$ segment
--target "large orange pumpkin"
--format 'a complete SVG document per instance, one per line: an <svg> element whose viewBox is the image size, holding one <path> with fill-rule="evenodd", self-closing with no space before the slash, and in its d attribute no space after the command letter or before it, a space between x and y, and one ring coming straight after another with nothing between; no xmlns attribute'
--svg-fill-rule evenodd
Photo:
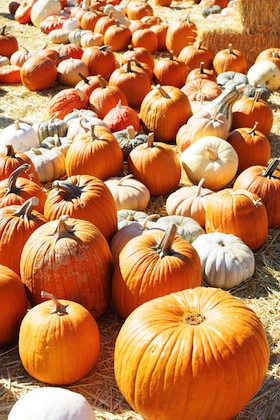
<svg viewBox="0 0 280 420"><path fill-rule="evenodd" d="M158 231L135 237L127 242L122 249L114 268L112 284L112 294L115 305L120 315L125 319L135 309L142 304L157 297L165 295L175 291L196 287L201 285L202 279L202 273L200 259L198 254L192 245L186 240L176 234L176 225L171 223L164 233Z"/></svg>
<svg viewBox="0 0 280 420"><path fill-rule="evenodd" d="M114 357L114 368L117 385L131 407L143 417L150 420L167 419L183 420L187 419L204 420L231 419L240 412L261 387L267 372L269 357L269 349L264 328L256 314L240 300L223 290L214 288L197 287L193 289L184 290L154 299L139 306L126 320L120 331L116 341Z"/></svg>
<svg viewBox="0 0 280 420"><path fill-rule="evenodd" d="M50 88L55 82L57 78L57 67L54 61L48 57L43 56L35 54L35 55L29 58L22 66L20 72L21 80L23 85L27 88L32 91L41 91L45 89Z"/></svg>
<svg viewBox="0 0 280 420"><path fill-rule="evenodd" d="M28 304L26 292L19 276L11 269L4 265L0 264L0 347L10 343L17 338L20 324L27 311Z"/></svg>
<svg viewBox="0 0 280 420"><path fill-rule="evenodd" d="M80 219L68 218L68 216L61 216L58 220L50 221L39 227L27 240L22 251L20 263L20 272L22 280L26 286L29 299L32 306L42 302L41 291L46 290L54 294L59 298L72 300L81 304L92 313L94 317L98 317L108 308L111 293L110 289L112 264L112 258L109 246L104 236L97 227L90 222Z"/></svg>
<svg viewBox="0 0 280 420"><path fill-rule="evenodd" d="M22 322L19 335L19 353L22 364L28 373L39 381L57 385L62 384L70 384L77 381L86 375L93 367L96 363L99 355L100 347L100 336L97 324L91 314L81 305L70 300L57 300L55 296L45 292L42 292L42 299L48 298L53 300L54 304L52 305L49 300L38 304L27 313Z"/></svg>

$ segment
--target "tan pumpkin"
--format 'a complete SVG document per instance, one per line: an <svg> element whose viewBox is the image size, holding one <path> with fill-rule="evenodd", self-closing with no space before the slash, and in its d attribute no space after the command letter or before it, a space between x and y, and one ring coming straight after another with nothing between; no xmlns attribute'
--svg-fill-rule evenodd
<svg viewBox="0 0 280 420"><path fill-rule="evenodd" d="M65 155L62 151L57 148L47 149L43 147L37 148L32 148L28 151L26 153L32 161L39 176L40 181L42 184L54 181L56 179L62 178L65 174Z"/></svg>
<svg viewBox="0 0 280 420"><path fill-rule="evenodd" d="M69 58L62 61L58 64L57 71L57 80L61 85L75 87L81 79L80 74L82 74L86 78L89 74L89 70L86 64L80 59Z"/></svg>

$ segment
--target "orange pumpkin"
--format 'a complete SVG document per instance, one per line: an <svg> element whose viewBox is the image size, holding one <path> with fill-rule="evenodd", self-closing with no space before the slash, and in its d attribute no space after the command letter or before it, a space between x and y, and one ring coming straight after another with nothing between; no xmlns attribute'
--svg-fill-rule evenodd
<svg viewBox="0 0 280 420"><path fill-rule="evenodd" d="M205 229L207 233L216 231L226 233L230 233L238 237L252 250L256 250L262 246L266 240L268 232L268 217L266 209L262 202L260 197L256 194L243 189L241 190L235 190L231 188L225 188L210 196L206 207L205 220Z"/></svg>
<svg viewBox="0 0 280 420"><path fill-rule="evenodd" d="M10 58L13 53L18 50L18 42L17 38L13 34L6 30L6 26L3 26L0 32L0 47L1 55Z"/></svg>
<svg viewBox="0 0 280 420"><path fill-rule="evenodd" d="M227 49L222 49L216 53L213 59L213 68L216 74L225 73L223 72L232 71L247 74L248 67L248 63L246 58L244 54L240 51L238 49L234 49L231 43L230 43Z"/></svg>
<svg viewBox="0 0 280 420"><path fill-rule="evenodd" d="M131 30L125 25L119 24L117 21L114 25L110 25L107 29L104 34L104 45L110 45L110 46L114 52L122 51L126 49L131 40L132 34Z"/></svg>
<svg viewBox="0 0 280 420"><path fill-rule="evenodd" d="M41 56L36 54L32 56L22 65L20 73L22 84L27 88L32 91L41 91L45 89L50 88L55 82L57 78L57 67L53 60L48 57Z"/></svg>
<svg viewBox="0 0 280 420"><path fill-rule="evenodd" d="M108 80L111 74L118 66L115 55L110 46L104 45L105 46L98 47L94 46L86 48L83 53L81 58L87 66L89 70L89 75L95 75L99 74L107 80Z"/></svg>
<svg viewBox="0 0 280 420"><path fill-rule="evenodd" d="M200 67L202 61L205 69L212 69L212 65L214 54L206 47L202 45L201 40L193 44L185 46L180 52L178 56L178 59L184 62L188 67L190 71L196 68Z"/></svg>
<svg viewBox="0 0 280 420"><path fill-rule="evenodd" d="M71 217L78 218L92 222L101 232L109 242L117 230L117 211L114 199L108 187L97 177L86 175L74 175L64 180L58 180L53 182L52 187L48 193L47 199L45 203L44 211L45 217L49 220L53 220L58 219L61 215L66 214Z"/></svg>
<svg viewBox="0 0 280 420"><path fill-rule="evenodd" d="M128 172L132 174L138 180L146 186L152 196L158 196L164 194L169 194L177 188L179 184L181 176L181 168L179 159L176 152L171 145L160 142L154 142L154 133L149 133L147 143L141 144L135 147L128 156Z"/></svg>
<svg viewBox="0 0 280 420"><path fill-rule="evenodd" d="M197 31L197 25L191 21L189 14L184 20L176 19L172 20L169 24L166 35L166 41L165 39L167 50L172 50L174 54L178 56L183 48L194 43L196 39Z"/></svg>
<svg viewBox="0 0 280 420"><path fill-rule="evenodd" d="M115 176L120 176L123 171L123 156L122 151L118 142L110 130L100 126L93 126L89 129L87 127L85 132L76 135L73 142L68 149L65 161L66 173L68 177L74 175L82 175L84 174L94 176L104 181L109 178Z"/></svg>
<svg viewBox="0 0 280 420"><path fill-rule="evenodd" d="M165 295L175 291L196 287L201 285L202 279L200 258L191 244L180 236L176 236L176 225L171 224L164 233L160 232L146 233L145 235L137 236L132 239L124 246L119 255L118 261L114 268L112 283L112 294L115 305L120 315L125 318L140 305L157 297Z"/></svg>
<svg viewBox="0 0 280 420"><path fill-rule="evenodd" d="M234 190L244 189L256 194L261 198L263 203L266 208L268 217L268 224L271 228L280 226L280 214L279 210L280 206L280 170L276 168L279 164L279 159L273 159L267 167L266 166L258 165L252 166L244 170L236 179L233 186Z"/></svg>
<svg viewBox="0 0 280 420"><path fill-rule="evenodd" d="M26 292L23 284L19 276L11 269L4 265L0 265L0 347L10 343L17 339L19 329L21 322L27 311L28 304Z"/></svg>
<svg viewBox="0 0 280 420"><path fill-rule="evenodd" d="M157 51L158 47L158 40L157 36L150 28L150 27L147 28L143 27L133 31L131 39L131 44L134 48L139 47L143 47L149 50L150 53L153 54Z"/></svg>
<svg viewBox="0 0 280 420"><path fill-rule="evenodd" d="M222 90L218 83L210 80L199 78L197 78L187 82L183 85L181 89L183 93L185 93L189 100L190 101L211 101L217 98L222 94Z"/></svg>
<svg viewBox="0 0 280 420"><path fill-rule="evenodd" d="M42 299L52 299L53 305L48 300L41 303L30 310L23 319L20 329L19 338L19 353L21 361L25 369L28 373L39 381L55 385L64 384L70 384L77 381L82 378L93 368L97 361L100 350L100 336L98 327L96 322L92 316L82 305L70 300L57 300L55 296L46 292L42 292Z"/></svg>
<svg viewBox="0 0 280 420"><path fill-rule="evenodd" d="M87 95L84 92L74 87L69 88L63 89L54 95L50 100L48 107L48 114L51 120L52 119L56 118L60 119L64 119L65 116L70 113L75 109L86 109L88 106L89 100Z"/></svg>
<svg viewBox="0 0 280 420"><path fill-rule="evenodd" d="M143 417L150 420L164 419L187 419L204 420L231 419L242 410L258 391L265 379L269 360L269 348L264 327L254 311L230 293L216 288L196 287L157 298L138 307L125 321L117 337L114 355L114 368L116 381L120 391L133 409Z"/></svg>
<svg viewBox="0 0 280 420"><path fill-rule="evenodd" d="M97 227L90 222L81 219L71 218L62 215L59 219L48 222L41 226L29 237L24 246L21 254L20 267L21 278L26 287L29 300L32 306L42 303L41 290L46 289L60 298L72 300L81 304L97 318L107 309L110 301L111 291L110 287L112 270L112 258L109 246L104 236Z"/></svg>
<svg viewBox="0 0 280 420"><path fill-rule="evenodd" d="M131 126L133 127L135 131L140 132L141 126L139 115L135 109L128 105L122 104L120 100L116 106L111 109L105 116L103 119L104 122L111 131L113 133L126 129L126 127Z"/></svg>
<svg viewBox="0 0 280 420"><path fill-rule="evenodd" d="M159 59L155 64L153 72L154 76L154 81L156 84L176 86L176 87L181 88L184 86L188 73L188 68L186 64L181 60L175 58L171 52L169 52L169 57Z"/></svg>
<svg viewBox="0 0 280 420"><path fill-rule="evenodd" d="M0 66L0 83L3 84L16 84L21 83L21 78L20 74L21 68L16 65L8 64L4 66Z"/></svg>

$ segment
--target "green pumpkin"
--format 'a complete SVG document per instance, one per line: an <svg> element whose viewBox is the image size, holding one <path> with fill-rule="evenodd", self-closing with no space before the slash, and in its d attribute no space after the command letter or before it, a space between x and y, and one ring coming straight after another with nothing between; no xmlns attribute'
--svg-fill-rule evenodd
<svg viewBox="0 0 280 420"><path fill-rule="evenodd" d="M136 132L133 126L127 126L126 129L115 132L114 131L114 135L118 142L122 150L124 161L127 161L129 153L137 146L141 144L146 143L148 138L147 134L140 134Z"/></svg>

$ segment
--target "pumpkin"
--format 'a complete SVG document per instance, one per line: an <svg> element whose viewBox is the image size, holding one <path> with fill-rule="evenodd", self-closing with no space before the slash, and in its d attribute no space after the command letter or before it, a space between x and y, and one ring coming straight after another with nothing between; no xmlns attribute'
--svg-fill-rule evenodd
<svg viewBox="0 0 280 420"><path fill-rule="evenodd" d="M33 128L36 132L39 139L39 141L40 145L41 145L44 139L51 136L57 135L60 137L65 137L67 133L68 126L66 122L58 118L51 118L50 120L46 121L39 121L35 122L32 126ZM31 147L35 147L34 145Z"/></svg>
<svg viewBox="0 0 280 420"><path fill-rule="evenodd" d="M25 152L31 148L39 146L39 140L37 135L35 131L31 125L27 123L16 120L15 119L14 123L9 125L2 130L0 134L0 145L2 153L7 151L6 145L12 145L15 152Z"/></svg>
<svg viewBox="0 0 280 420"><path fill-rule="evenodd" d="M211 69L214 56L213 52L206 47L202 45L201 41L199 40L192 44L186 46L179 52L178 59L182 61L186 64L190 71L200 67L202 61L203 63L203 69Z"/></svg>
<svg viewBox="0 0 280 420"><path fill-rule="evenodd" d="M158 47L158 39L156 34L149 28L147 28L143 27L132 32L131 41L131 45L135 48L143 47L149 50L150 53L153 54L157 51Z"/></svg>
<svg viewBox="0 0 280 420"><path fill-rule="evenodd" d="M124 246L119 255L119 259L114 267L112 282L112 295L117 311L123 318L127 318L138 306L157 297L179 290L196 287L201 284L201 266L199 256L190 243L176 234L176 225L170 224L165 232L156 232L139 236L132 239Z"/></svg>
<svg viewBox="0 0 280 420"><path fill-rule="evenodd" d="M0 316L0 347L11 343L18 338L18 334L21 322L27 311L28 304L27 297L24 286L18 274L8 267L4 265L0 264Z"/></svg>
<svg viewBox="0 0 280 420"><path fill-rule="evenodd" d="M0 83L3 84L16 84L21 83L20 71L20 67L15 65L9 64L8 65L0 66Z"/></svg>
<svg viewBox="0 0 280 420"><path fill-rule="evenodd" d="M182 216L178 215L168 215L164 216L158 218L155 225L159 224L158 225L166 230L169 225L173 223L177 228L177 234L191 243L200 235L205 233L204 229L202 228L196 220L191 217Z"/></svg>
<svg viewBox="0 0 280 420"><path fill-rule="evenodd" d="M123 177L115 177L105 180L105 183L110 190L116 204L117 210L128 209L140 211L144 211L149 203L150 197L150 193L147 187L141 182L136 179L134 179L132 173Z"/></svg>
<svg viewBox="0 0 280 420"><path fill-rule="evenodd" d="M244 74L236 71L230 71L230 70L218 74L216 78L217 83L224 89L225 88L230 85L230 86L234 85L236 86L244 84L246 85L249 83L247 75Z"/></svg>
<svg viewBox="0 0 280 420"><path fill-rule="evenodd" d="M238 155L239 161L238 168L237 172L239 173L251 166L260 165L265 166L268 162L270 158L271 154L271 148L270 143L268 139L264 134L257 130L258 123L256 122L252 128L245 127L236 129L230 132L226 140L233 146L236 151Z"/></svg>
<svg viewBox="0 0 280 420"><path fill-rule="evenodd" d="M258 165L252 166L244 170L236 179L233 185L234 190L244 189L256 194L262 199L262 202L266 208L268 219L268 224L271 228L280 226L280 215L279 211L280 199L280 170L278 169L279 159L273 159L266 168L266 166Z"/></svg>
<svg viewBox="0 0 280 420"><path fill-rule="evenodd" d="M44 214L48 220L55 220L64 214L68 214L71 217L78 218L92 222L101 232L109 243L117 228L117 208L113 197L109 189L103 181L93 176L87 175L74 175L64 180L60 180L54 181L48 194L44 209Z"/></svg>
<svg viewBox="0 0 280 420"><path fill-rule="evenodd" d="M111 75L109 79L109 85L119 87L124 93L127 99L127 102L130 107L135 108L140 107L141 104L145 96L150 92L151 88L151 82L149 77L145 70L137 66L132 64L131 60L128 60L124 65L119 68L114 70Z"/></svg>
<svg viewBox="0 0 280 420"><path fill-rule="evenodd" d="M72 58L79 59L81 58L84 51L82 47L78 45L69 43L66 44L57 46L57 50L58 52L60 57L64 57L66 59L71 57Z"/></svg>
<svg viewBox="0 0 280 420"><path fill-rule="evenodd" d="M75 87L83 92L90 98L91 93L97 88L100 87L100 82L105 85L104 86L108 85L108 82L103 78L99 75L97 75L85 77L80 73L79 74L81 80L77 83Z"/></svg>
<svg viewBox="0 0 280 420"><path fill-rule="evenodd" d="M80 80L80 73L86 78L89 74L89 70L86 64L80 59L69 58L62 61L58 64L57 71L57 81L62 85L68 86L75 87Z"/></svg>
<svg viewBox="0 0 280 420"><path fill-rule="evenodd" d="M167 30L166 37L166 41L165 39L167 50L172 50L174 55L179 55L182 49L187 46L191 45L195 42L197 33L197 27L195 23L191 21L189 14L185 19L179 20L181 19L175 19L169 22L169 26Z"/></svg>
<svg viewBox="0 0 280 420"><path fill-rule="evenodd" d="M154 24L150 27L150 30L155 33L157 37L158 45L157 50L160 51L166 51L166 44L165 39L166 41L166 35L168 28L168 23L166 22L159 22Z"/></svg>
<svg viewBox="0 0 280 420"><path fill-rule="evenodd" d="M85 13L83 13L79 22L80 24L81 29L85 30L89 30L93 32L95 31L95 27L96 23L103 15L103 13L97 10L86 10Z"/></svg>
<svg viewBox="0 0 280 420"><path fill-rule="evenodd" d="M54 181L56 179L62 178L65 174L65 155L62 151L57 148L48 149L43 147L33 148L26 152L27 156L31 159L39 176L40 182L43 184Z"/></svg>
<svg viewBox="0 0 280 420"><path fill-rule="evenodd" d="M18 42L17 38L10 32L6 30L6 26L3 26L0 31L0 47L1 55L10 58L12 54L18 50L19 49Z"/></svg>
<svg viewBox="0 0 280 420"><path fill-rule="evenodd" d="M139 145L132 150L128 156L128 172L132 174L138 180L146 186L152 196L157 196L170 193L178 187L181 176L181 170L179 158L176 152L171 145L161 142L155 142L153 133L149 133L147 143Z"/></svg>
<svg viewBox="0 0 280 420"><path fill-rule="evenodd" d="M127 61L135 59L137 59L137 61L141 63L146 63L153 71L155 65L154 58L150 51L147 48L143 47L133 47L132 45L128 45L126 51L123 52L121 59L121 63L123 64L127 63Z"/></svg>
<svg viewBox="0 0 280 420"><path fill-rule="evenodd" d="M100 74L104 79L108 80L112 72L118 67L117 64L115 55L110 46L103 45L105 46L98 47L94 46L86 48L83 53L82 57L82 61L84 61L87 66L89 70L89 75L95 75Z"/></svg>
<svg viewBox="0 0 280 420"><path fill-rule="evenodd" d="M208 136L201 138L184 150L180 157L181 164L188 178L192 183L197 184L203 178L205 179L204 183L204 187L213 190L218 190L224 187L231 182L237 173L238 165L238 155L234 148L227 141L215 136Z"/></svg>
<svg viewBox="0 0 280 420"><path fill-rule="evenodd" d="M34 196L39 199L39 203L35 206L35 210L40 211L38 212L43 213L44 204L46 200L47 195L45 191L37 184L31 180L20 176L22 173L30 170L30 165L27 163L23 163L9 175L9 177L4 179L0 181L0 208L11 205L19 205L23 204L26 200Z"/></svg>
<svg viewBox="0 0 280 420"><path fill-rule="evenodd" d="M154 12L153 13L153 8L147 1L143 0L133 0L127 4L126 10L126 14L129 20L133 20L140 19L145 16L152 16Z"/></svg>
<svg viewBox="0 0 280 420"><path fill-rule="evenodd" d="M132 125L128 125L125 129L118 131L114 131L114 136L117 140L122 150L124 161L127 161L129 153L137 146L144 143L147 143L148 137L149 136L144 133L137 133Z"/></svg>
<svg viewBox="0 0 280 420"><path fill-rule="evenodd" d="M92 313L95 318L101 316L109 306L111 292L110 287L112 268L112 258L109 246L104 236L98 228L91 222L81 219L62 216L57 219L48 222L41 226L29 237L24 246L21 254L20 267L21 278L26 287L29 300L32 306L42 303L41 290L45 288L63 299L73 300L81 304Z"/></svg>
<svg viewBox="0 0 280 420"><path fill-rule="evenodd" d="M31 180L40 186L40 181L39 176L31 159L23 152L16 152L12 145L6 145L6 152L0 152L0 180L10 177L8 176L17 168L26 162L29 166L29 170L24 171L20 176L27 178Z"/></svg>
<svg viewBox="0 0 280 420"><path fill-rule="evenodd" d="M183 85L181 89L187 96L190 101L201 101L205 100L211 102L222 94L222 90L219 86L215 81L208 80L208 79L197 78L187 82Z"/></svg>
<svg viewBox="0 0 280 420"><path fill-rule="evenodd" d="M118 225L118 230L119 230L123 227L133 223L136 222L145 221L148 216L148 214L142 211L133 210L127 209L123 209L125 210L119 210L117 211Z"/></svg>
<svg viewBox="0 0 280 420"><path fill-rule="evenodd" d="M8 420L15 420L20 417L23 420L35 420L39 418L42 420L46 420L50 418L53 420L75 420L78 418L81 420L96 420L95 414L86 398L77 392L71 391L71 390L59 387L48 387L36 388L27 392L14 404L8 416Z"/></svg>
<svg viewBox="0 0 280 420"><path fill-rule="evenodd" d="M49 41L53 44L58 44L71 42L69 40L69 36L72 30L64 28L58 28L60 29L55 29L50 32L47 36Z"/></svg>
<svg viewBox="0 0 280 420"><path fill-rule="evenodd" d="M41 56L37 54L30 57L22 66L20 71L20 75L22 83L26 88L32 91L41 91L45 89L50 88L55 82L57 78L57 67L53 60L48 57Z"/></svg>
<svg viewBox="0 0 280 420"><path fill-rule="evenodd" d="M83 133L77 134L77 135L68 150L65 163L66 167L66 173L68 177L74 175L81 175L85 174L94 176L104 181L109 178L115 176L120 176L123 171L123 157L121 149L117 141L110 130L107 128L96 125L87 130Z"/></svg>
<svg viewBox="0 0 280 420"><path fill-rule="evenodd" d="M19 275L20 273L20 259L23 246L29 237L38 227L47 222L47 219L40 213L33 208L38 205L38 197L31 197L25 201L22 205L11 205L0 208L0 233L1 237L0 250L0 264L7 266ZM15 242L17 246L14 247Z"/></svg>
<svg viewBox="0 0 280 420"><path fill-rule="evenodd" d="M159 59L154 65L153 74L155 84L168 85L175 86L181 88L185 85L186 78L189 72L187 65L181 60L175 58L171 52L169 52L169 56L164 58Z"/></svg>
<svg viewBox="0 0 280 420"><path fill-rule="evenodd" d="M80 39L80 46L85 49L91 46L102 46L104 43L104 36L101 34L93 32L83 31L83 32Z"/></svg>
<svg viewBox="0 0 280 420"><path fill-rule="evenodd" d="M136 110L130 106L121 103L120 99L119 102L111 109L108 112L103 119L104 122L112 133L125 129L127 126L132 125L135 131L139 132L141 128L140 118Z"/></svg>
<svg viewBox="0 0 280 420"><path fill-rule="evenodd" d="M203 177L197 185L185 186L178 189L168 196L166 200L166 210L169 215L174 215L192 218L197 221L203 229L205 225L205 210L206 206L211 194L214 192L208 188L204 188L203 184L205 180Z"/></svg>
<svg viewBox="0 0 280 420"><path fill-rule="evenodd" d="M122 51L126 49L131 40L132 34L129 28L125 25L121 24L118 21L114 24L109 26L106 30L103 37L104 37L104 45L109 45L112 49L112 51L117 52Z"/></svg>
<svg viewBox="0 0 280 420"><path fill-rule="evenodd" d="M55 385L60 384L70 384L77 381L85 376L93 367L96 363L100 352L100 333L96 322L88 310L78 303L70 300L63 299L57 300L55 296L47 292L41 291L42 299L52 299L53 305L48 300L41 303L32 308L25 316L21 324L19 335L19 341L18 345L20 358L24 368L30 375L39 381Z"/></svg>
<svg viewBox="0 0 280 420"><path fill-rule="evenodd" d="M253 276L255 268L255 259L252 251L241 239L234 235L228 233L218 232L214 232L198 236L192 244L199 254L202 266L203 280L209 285L213 287L222 288L227 290L237 286L248 279Z"/></svg>
<svg viewBox="0 0 280 420"><path fill-rule="evenodd" d="M260 91L260 99L262 99L266 101L269 99L271 92L267 87L266 85L259 84L255 86L253 86L248 83L245 88L243 92L243 95L247 97L253 97L255 96L257 91Z"/></svg>
<svg viewBox="0 0 280 420"><path fill-rule="evenodd" d="M91 93L89 97L89 108L97 114L99 118L103 119L109 111L113 108L121 101L121 105L128 105L127 97L126 96L122 89L117 86L109 85L99 74L98 77L99 80L98 85Z"/></svg>
<svg viewBox="0 0 280 420"><path fill-rule="evenodd" d="M60 29L63 27L63 23L68 20L68 17L62 14L58 15L59 14L53 14L48 16L40 22L39 27L40 31L46 34L48 34L52 31L56 29Z"/></svg>
<svg viewBox="0 0 280 420"><path fill-rule="evenodd" d="M61 11L61 5L59 0L37 0L33 6L31 10L30 17L32 23L35 27L39 28L41 22L47 17L51 15L58 15Z"/></svg>
<svg viewBox="0 0 280 420"><path fill-rule="evenodd" d="M48 107L48 112L50 119L56 118L60 119L64 119L64 117L75 109L87 109L89 100L86 94L79 90L73 87L63 89L54 95L50 100Z"/></svg>
<svg viewBox="0 0 280 420"><path fill-rule="evenodd" d="M270 48L267 48L260 52L256 58L255 61L255 63L262 61L271 61L277 65L280 71L280 53L278 48L272 48L274 47Z"/></svg>
<svg viewBox="0 0 280 420"><path fill-rule="evenodd" d="M274 62L267 60L263 60L265 61L260 61L253 64L249 69L247 73L248 80L251 85L255 85L260 84L266 85L272 91L280 89L280 70L278 66Z"/></svg>
<svg viewBox="0 0 280 420"><path fill-rule="evenodd" d="M108 27L115 24L116 23L116 19L111 15L113 14L108 14L110 15L105 15L100 17L97 21L95 25L95 32L100 34L104 35Z"/></svg>
<svg viewBox="0 0 280 420"><path fill-rule="evenodd" d="M254 251L261 247L265 243L268 232L268 218L266 208L262 203L260 197L256 194L243 189L241 190L233 190L233 188L225 188L210 196L209 200L206 207L205 222L205 229L207 233L217 232L230 233L240 238L248 247Z"/></svg>
<svg viewBox="0 0 280 420"><path fill-rule="evenodd" d="M217 75L223 72L232 71L247 74L248 64L246 57L239 49L234 49L232 44L230 43L227 49L222 49L216 53L213 59L213 69Z"/></svg>
<svg viewBox="0 0 280 420"><path fill-rule="evenodd" d="M203 60L201 63L200 61L199 67L193 68L189 73L187 76L186 81L187 82L198 78L210 80L214 82L217 82L217 79L213 71L206 68L205 67Z"/></svg>
<svg viewBox="0 0 280 420"><path fill-rule="evenodd" d="M241 411L257 392L265 380L269 359L269 348L264 327L254 311L243 302L226 291L209 287L197 287L172 293L142 304L125 320L116 340L114 356L114 371L118 388L132 408L144 418L155 420L159 418L172 419L229 419ZM200 403L203 394L203 404Z"/></svg>
<svg viewBox="0 0 280 420"><path fill-rule="evenodd" d="M69 148L72 143L72 139L71 139L67 137L60 137L56 134L53 135L55 136L50 136L45 138L42 142L40 146L40 148L44 148L49 150L54 149L58 149L65 157Z"/></svg>
<svg viewBox="0 0 280 420"><path fill-rule="evenodd" d="M245 127L250 127L254 125L257 120L258 123L258 130L262 133L267 136L270 132L273 125L274 116L273 115L273 111L270 104L260 98L261 91L257 90L253 98L249 97L242 97L235 102L232 107L232 129L240 128Z"/></svg>
<svg viewBox="0 0 280 420"><path fill-rule="evenodd" d="M170 143L175 141L176 135L180 127L185 124L192 114L190 102L188 98L179 88L172 86L166 86L156 85L144 98L141 104L140 111L140 117L144 125L145 131L153 132L156 140L162 142Z"/></svg>

